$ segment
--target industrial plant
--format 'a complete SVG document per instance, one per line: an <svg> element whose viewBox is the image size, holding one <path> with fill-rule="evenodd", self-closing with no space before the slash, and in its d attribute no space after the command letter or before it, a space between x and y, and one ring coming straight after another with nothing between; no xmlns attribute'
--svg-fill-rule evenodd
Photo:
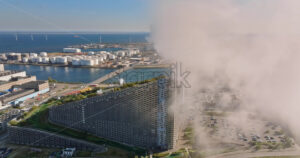
<svg viewBox="0 0 300 158"><path fill-rule="evenodd" d="M15 53L13 52L0 54L0 62L7 64L19 64L44 65L61 66L84 67L96 67L107 68L128 67L137 64L148 65L152 63L158 63L159 61L158 57L153 55L151 56L146 56L141 53L139 49L128 49L112 51L113 52L105 51L93 51L81 52L81 49L75 48L64 48L62 53L49 53L45 52L35 53Z"/></svg>
<svg viewBox="0 0 300 158"><path fill-rule="evenodd" d="M0 68L1 68L0 75L0 109L6 108L10 106L14 106L18 105L28 99L33 98L41 94L47 93L50 90L49 87L48 81L38 81L35 76L27 76L25 71L16 71L4 70L4 67L1 63Z"/></svg>

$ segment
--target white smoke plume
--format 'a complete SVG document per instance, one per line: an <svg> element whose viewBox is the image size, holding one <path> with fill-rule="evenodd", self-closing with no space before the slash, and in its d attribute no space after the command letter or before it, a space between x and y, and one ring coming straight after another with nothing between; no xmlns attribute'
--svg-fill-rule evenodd
<svg viewBox="0 0 300 158"><path fill-rule="evenodd" d="M300 135L300 36L300 0L156 0L153 6L154 20L151 39L154 43L157 50L164 58L172 61L181 62L186 69L192 72L188 79L191 85L191 87L186 95L186 107L181 108L183 115L185 108L187 109L191 106L196 106L202 103L197 103L198 99L195 94L203 88L214 90L221 86L227 86L232 89L239 92L242 103L242 108L245 110L258 112L265 117L278 121L290 129L291 133L299 139Z"/></svg>

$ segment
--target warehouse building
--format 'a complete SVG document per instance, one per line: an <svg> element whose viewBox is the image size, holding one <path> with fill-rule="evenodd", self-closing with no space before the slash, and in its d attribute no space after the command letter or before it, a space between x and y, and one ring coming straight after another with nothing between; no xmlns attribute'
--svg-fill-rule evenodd
<svg viewBox="0 0 300 158"><path fill-rule="evenodd" d="M168 79L159 79L154 81L142 84L138 84L132 87L113 92L105 93L101 95L75 102L69 103L64 105L52 107L49 113L49 119L52 123L89 133L101 137L127 145L140 147L151 150L165 150L172 149L176 141L175 119L173 114L169 110L169 100L171 93L169 89L170 84Z"/></svg>
<svg viewBox="0 0 300 158"><path fill-rule="evenodd" d="M17 85L21 85L28 82L35 81L36 81L36 76L28 76L24 77L18 77L12 78L8 81L0 81L0 91L10 91L8 90L12 89L13 86Z"/></svg>
<svg viewBox="0 0 300 158"><path fill-rule="evenodd" d="M31 98L33 98L41 94L47 93L49 90L49 86L48 81L32 81L21 85L16 85L12 87L13 91L10 93L5 94L0 96L0 101L2 105L8 105L6 104L13 105L18 105L19 103Z"/></svg>
<svg viewBox="0 0 300 158"><path fill-rule="evenodd" d="M8 71L4 70L4 66L0 63L0 109L5 108L10 105L17 105L17 104L26 100L30 98L33 98L41 94L43 94L49 91L49 85L48 81L36 81L36 76L26 76L26 72L24 71Z"/></svg>
<svg viewBox="0 0 300 158"><path fill-rule="evenodd" d="M0 81L8 81L15 77L26 77L26 73L25 71L13 70L12 71L6 70L8 71L3 70L5 71L0 71Z"/></svg>

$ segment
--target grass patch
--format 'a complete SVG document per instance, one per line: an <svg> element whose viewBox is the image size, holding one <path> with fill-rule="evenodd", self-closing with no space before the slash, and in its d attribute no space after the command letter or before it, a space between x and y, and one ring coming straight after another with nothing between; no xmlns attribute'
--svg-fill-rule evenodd
<svg viewBox="0 0 300 158"><path fill-rule="evenodd" d="M137 85L142 84L153 82L159 79L164 78L164 76L159 76L161 77L158 77L146 80L136 82L128 83L124 84L123 86L114 88L113 90L115 91L119 91L126 88L133 87Z"/></svg>
<svg viewBox="0 0 300 158"><path fill-rule="evenodd" d="M195 140L194 138L195 138L194 134L194 130L191 126L187 126L189 127L185 128L183 132L184 132L183 139L186 140L185 144L188 145L193 145Z"/></svg>
<svg viewBox="0 0 300 158"><path fill-rule="evenodd" d="M154 153L153 156L155 158L160 158L168 156L170 154L167 152L164 152L160 153Z"/></svg>
<svg viewBox="0 0 300 158"><path fill-rule="evenodd" d="M180 157L184 154L180 152L175 152L173 153L168 157L171 158L175 158Z"/></svg>
<svg viewBox="0 0 300 158"><path fill-rule="evenodd" d="M66 82L58 81L50 77L48 77L48 82L51 83L59 83L72 84L82 84L82 82Z"/></svg>
<svg viewBox="0 0 300 158"><path fill-rule="evenodd" d="M7 157L10 158L16 158L14 157L19 158L40 158L49 157L50 154L55 151L56 152L60 151L56 149L49 149L41 148L41 151L33 151L29 148L25 147L27 148L19 149L14 149L12 153Z"/></svg>

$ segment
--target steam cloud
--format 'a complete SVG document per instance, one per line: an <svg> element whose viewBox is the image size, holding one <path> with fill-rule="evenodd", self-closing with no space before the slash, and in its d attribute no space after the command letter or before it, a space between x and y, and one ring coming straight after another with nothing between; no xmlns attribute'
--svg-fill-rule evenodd
<svg viewBox="0 0 300 158"><path fill-rule="evenodd" d="M181 62L185 68L192 72L188 79L192 87L186 92L185 107L180 108L182 114L190 112L184 109L194 108L201 104L196 94L203 88L209 89L213 91L220 87L227 86L239 93L243 110L259 113L265 117L280 122L290 129L291 133L299 140L300 136L300 126L299 122L300 108L300 12L300 0L294 0L179 0L157 0L153 6L154 22L151 39L152 39L158 52L166 59L172 61ZM237 122L240 117L235 118Z"/></svg>

